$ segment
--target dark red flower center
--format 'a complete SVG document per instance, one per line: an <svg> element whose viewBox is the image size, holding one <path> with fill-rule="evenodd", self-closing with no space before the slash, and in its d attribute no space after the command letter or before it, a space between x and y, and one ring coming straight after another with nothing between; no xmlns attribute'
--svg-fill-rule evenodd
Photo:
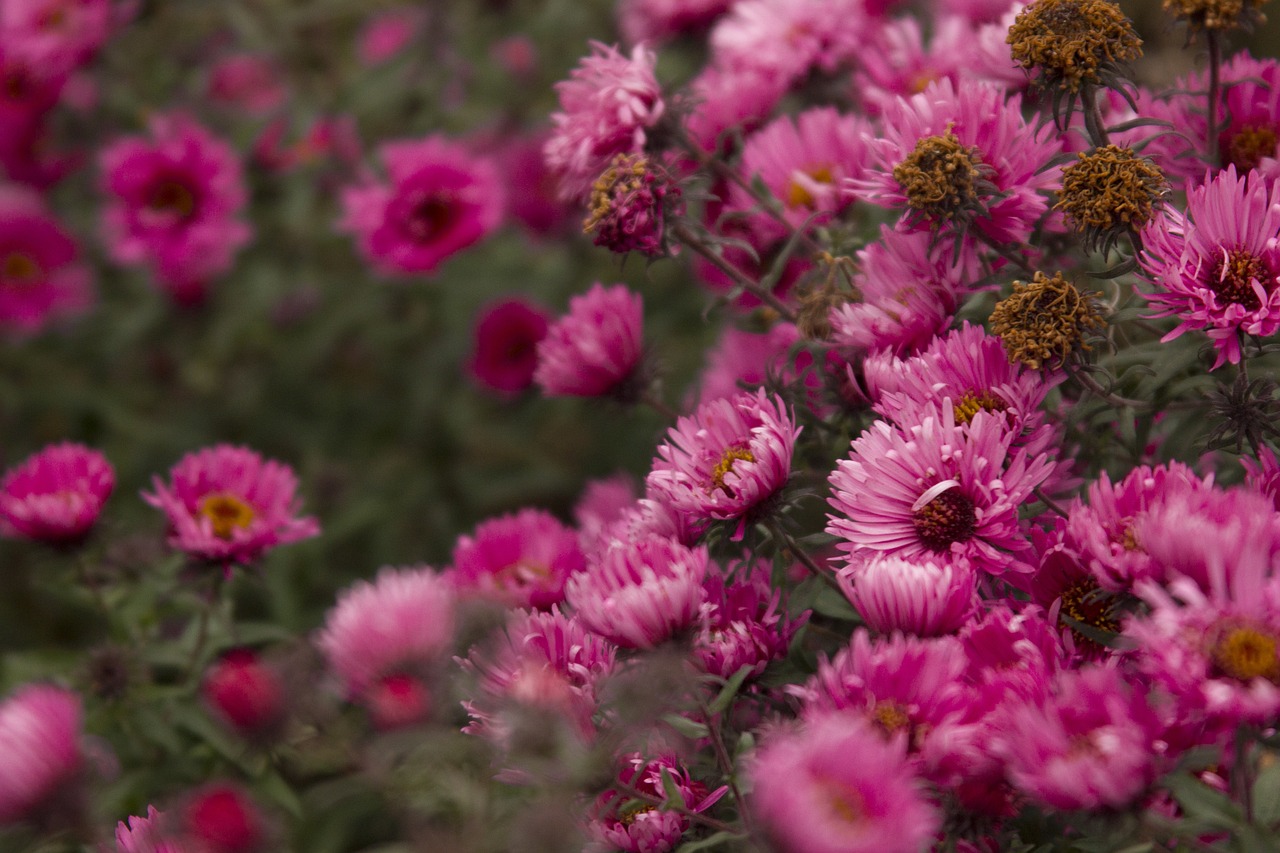
<svg viewBox="0 0 1280 853"><path fill-rule="evenodd" d="M192 217L196 208L196 196L190 187L180 180L173 178L162 178L151 187L147 200L147 207L153 211L172 215L177 221L184 221Z"/></svg>
<svg viewBox="0 0 1280 853"><path fill-rule="evenodd" d="M1119 633L1120 625L1111 613L1112 597L1104 593L1094 577L1085 577L1063 590L1061 596L1060 620L1072 631L1078 645L1097 651L1103 648L1096 638L1079 630L1077 625L1083 625L1107 634Z"/></svg>
<svg viewBox="0 0 1280 853"><path fill-rule="evenodd" d="M3 257L0 263L0 284L7 286L21 286L37 283L41 276L42 271L40 265L28 254L16 250Z"/></svg>
<svg viewBox="0 0 1280 853"><path fill-rule="evenodd" d="M33 88L30 75L25 67L13 66L4 70L3 75L0 79L0 90L8 100L15 102L21 102L27 99Z"/></svg>
<svg viewBox="0 0 1280 853"><path fill-rule="evenodd" d="M1242 249L1232 250L1223 249L1222 254L1211 268L1207 285L1217 296L1221 302L1240 305L1249 311L1257 311L1262 305L1253 285L1255 281L1261 284L1265 292L1270 293L1274 286L1274 275L1264 261Z"/></svg>
<svg viewBox="0 0 1280 853"><path fill-rule="evenodd" d="M404 224L405 231L412 240L425 243L437 238L439 234L447 230L450 224L455 218L455 205L450 197L439 195L430 195L415 204L410 210Z"/></svg>
<svg viewBox="0 0 1280 853"><path fill-rule="evenodd" d="M977 525L976 510L974 502L958 488L952 488L943 492L915 511L913 519L914 527L922 542L933 551L946 552L953 543L969 541L975 534Z"/></svg>
<svg viewBox="0 0 1280 853"><path fill-rule="evenodd" d="M1280 142L1276 127L1263 123L1246 123L1229 129L1220 136L1219 143L1221 158L1224 165L1234 165L1238 173L1243 174L1257 167L1263 158L1276 156L1277 142Z"/></svg>

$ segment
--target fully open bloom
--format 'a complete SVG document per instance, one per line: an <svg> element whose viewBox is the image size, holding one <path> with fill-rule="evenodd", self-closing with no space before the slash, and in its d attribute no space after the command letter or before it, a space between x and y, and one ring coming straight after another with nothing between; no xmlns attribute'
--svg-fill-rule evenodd
<svg viewBox="0 0 1280 853"><path fill-rule="evenodd" d="M113 0L6 0L0 7L0 40L25 59L53 71L64 73L72 71L89 61L108 37L113 21Z"/></svg>
<svg viewBox="0 0 1280 853"><path fill-rule="evenodd" d="M564 526L548 512L527 508L517 513L487 520L476 527L474 535L459 537L453 552L453 567L447 574L458 590L479 592L508 606L546 609L563 601L566 580L585 566L576 531Z"/></svg>
<svg viewBox="0 0 1280 853"><path fill-rule="evenodd" d="M531 387L537 364L537 345L545 337L548 326L548 317L545 311L533 303L517 297L511 297L488 305L475 323L473 352L469 365L472 376L484 386L501 394L512 395Z"/></svg>
<svg viewBox="0 0 1280 853"><path fill-rule="evenodd" d="M47 447L7 473L0 485L0 532L49 543L74 542L84 537L96 521L115 484L114 470L102 454L82 445L68 442Z"/></svg>
<svg viewBox="0 0 1280 853"><path fill-rule="evenodd" d="M74 314L84 310L92 300L91 275L80 260L78 247L72 237L46 210L38 195L9 187L0 187L0 327L25 332L36 331L52 318Z"/></svg>
<svg viewBox="0 0 1280 853"><path fill-rule="evenodd" d="M271 548L320 534L319 523L312 517L299 517L300 502L294 497L298 481L290 467L274 460L266 460L249 448L218 445L185 455L172 469L168 485L156 477L153 481L154 492L141 495L148 503L166 513L169 524L169 545L195 558L224 564L253 562Z"/></svg>
<svg viewBox="0 0 1280 853"><path fill-rule="evenodd" d="M362 254L382 275L397 276L431 273L446 259L486 237L500 224L504 207L504 193L495 167L488 158L476 156L463 146L438 134L419 140L399 140L385 143L377 150L389 178L388 184L369 179L342 191L344 216L339 226L356 237Z"/></svg>
<svg viewBox="0 0 1280 853"><path fill-rule="evenodd" d="M6 757L4 768L0 773L0 825L9 824L29 818L74 782L81 770L84 760L81 742L82 710L80 698L66 689L48 684L30 684L20 688L0 704L0 753Z"/></svg>
<svg viewBox="0 0 1280 853"><path fill-rule="evenodd" d="M239 159L232 148L186 115L172 114L153 116L149 126L151 138L127 137L113 142L101 152L102 184L111 199L103 213L103 229L110 253L119 263L148 265L159 282L180 303L198 302L204 297L208 283L231 268L236 252L250 239L251 229L238 218L246 203L247 193Z"/></svg>
<svg viewBox="0 0 1280 853"><path fill-rule="evenodd" d="M595 283L586 293L570 299L569 313L554 323L537 346L538 365L534 373L534 381L549 395L594 396L616 393L625 394L640 362L642 354L643 303L641 297L621 284L606 288L602 283Z"/></svg>

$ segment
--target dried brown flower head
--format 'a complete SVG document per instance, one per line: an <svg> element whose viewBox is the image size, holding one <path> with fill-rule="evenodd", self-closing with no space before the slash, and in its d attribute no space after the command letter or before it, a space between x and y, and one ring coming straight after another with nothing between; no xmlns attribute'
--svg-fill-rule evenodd
<svg viewBox="0 0 1280 853"><path fill-rule="evenodd" d="M1034 80L1043 88L1079 92L1082 85L1116 86L1118 80L1127 78L1125 64L1142 56L1142 42L1131 22L1115 3L1104 0L1037 0L1019 13L1007 36L1012 58L1024 68L1037 73Z"/></svg>
<svg viewBox="0 0 1280 853"><path fill-rule="evenodd" d="M1014 282L1012 295L997 303L990 318L992 332L1000 338L1011 362L1020 362L1033 370L1045 366L1060 366L1073 351L1090 349L1083 337L1089 329L1101 329L1105 324L1097 310L1093 294L1083 294L1058 272L1051 277L1037 271L1030 283Z"/></svg>
<svg viewBox="0 0 1280 853"><path fill-rule="evenodd" d="M982 199L996 190L988 178L992 169L982 162L978 148L963 146L949 127L946 133L920 139L911 153L894 168L893 175L902 188L913 216L935 224L956 219L964 221L986 211Z"/></svg>
<svg viewBox="0 0 1280 853"><path fill-rule="evenodd" d="M1055 209L1064 211L1084 238L1087 249L1108 252L1121 234L1136 232L1146 224L1161 204L1169 188L1163 172L1151 160L1136 155L1133 150L1111 144L1079 155L1077 162L1063 170L1063 184Z"/></svg>
<svg viewBox="0 0 1280 853"><path fill-rule="evenodd" d="M1202 30L1222 31L1238 28L1250 29L1266 20L1259 10L1265 0L1163 0L1162 8L1168 14L1179 20L1186 20L1193 33Z"/></svg>

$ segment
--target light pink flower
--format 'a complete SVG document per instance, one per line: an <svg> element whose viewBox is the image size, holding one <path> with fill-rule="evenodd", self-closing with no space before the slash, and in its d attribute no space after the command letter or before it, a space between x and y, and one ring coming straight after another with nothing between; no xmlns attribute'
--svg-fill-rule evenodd
<svg viewBox="0 0 1280 853"><path fill-rule="evenodd" d="M90 304L93 297L91 273L81 261L79 250L73 238L47 210L38 195L13 187L0 187L0 328L23 333L34 332L55 318L70 316L83 312Z"/></svg>
<svg viewBox="0 0 1280 853"><path fill-rule="evenodd" d="M629 474L620 473L607 478L589 481L584 487L573 509L573 518L579 529L579 540L584 543L593 542L605 528L621 518L637 501L635 482Z"/></svg>
<svg viewBox="0 0 1280 853"><path fill-rule="evenodd" d="M570 74L570 78L557 84L560 110L552 115L553 131L544 148L546 163L559 178L561 196L567 199L585 199L592 185L617 154L637 154L643 152L649 132L664 115L665 104L653 71L657 57L644 45L635 45L629 58L620 54L616 48L592 41L591 51Z"/></svg>
<svg viewBox="0 0 1280 853"><path fill-rule="evenodd" d="M15 823L31 816L74 783L84 764L82 745L82 709L80 697L68 690L48 684L30 684L20 688L0 703L0 754L5 755L5 764L0 776L0 825Z"/></svg>
<svg viewBox="0 0 1280 853"><path fill-rule="evenodd" d="M417 675L443 661L453 639L455 619L455 593L451 583L428 566L405 568L383 567L373 582L359 581L340 593L336 604L326 615L325 624L315 638L315 645L324 655L331 670L339 677L349 698L357 699L386 676L401 674Z"/></svg>
<svg viewBox="0 0 1280 853"><path fill-rule="evenodd" d="M868 723L852 715L829 714L813 719L797 730L777 732L761 746L747 770L753 784L752 807L781 853L918 853L930 844L942 821L928 801L904 754L902 737L886 740Z"/></svg>
<svg viewBox="0 0 1280 853"><path fill-rule="evenodd" d="M686 814L645 804L623 810L622 806L635 803L625 792L610 788L596 799L587 829L592 841L585 849L587 853L668 853L677 847L691 821ZM647 762L638 752L621 757L621 769L617 777L620 782L654 797L666 799L665 775L680 793L681 805L685 811L699 814L708 809L725 794L727 786L708 794L705 786L693 779L674 755L666 754Z"/></svg>
<svg viewBox="0 0 1280 853"><path fill-rule="evenodd" d="M185 115L171 114L152 117L149 127L151 138L126 137L109 144L100 155L103 189L111 198L103 213L103 230L112 258L124 264L147 264L161 285L180 303L200 302L211 280L229 271L240 248L251 238L251 229L239 218L248 197L239 159L231 147Z"/></svg>
<svg viewBox="0 0 1280 853"><path fill-rule="evenodd" d="M750 69L722 68L713 64L706 67L689 83L687 100L691 108L684 120L686 129L692 140L707 152L721 152L731 143L733 131L750 132L764 122L787 90L789 81L765 71Z"/></svg>
<svg viewBox="0 0 1280 853"><path fill-rule="evenodd" d="M356 237L362 254L381 274L392 276L432 273L443 261L490 235L501 222L506 199L494 165L488 157L475 156L463 146L438 134L419 140L400 140L385 143L377 150L390 182L384 183L369 178L342 191L343 218L339 227Z"/></svg>
<svg viewBox="0 0 1280 853"><path fill-rule="evenodd" d="M841 590L858 611L867 625L883 635L896 631L921 637L931 637L955 633L969 620L976 607L976 575L966 562L938 555L910 560L881 554L867 561L853 564L840 571L837 576Z"/></svg>
<svg viewBox="0 0 1280 853"><path fill-rule="evenodd" d="M705 672L728 679L744 667L751 667L751 677L760 676L771 661L784 657L796 632L807 619L808 611L794 619L789 619L781 591L770 586L770 565L766 562L754 562L747 558L722 570L713 567L705 579L706 600L700 608L697 633L693 642L693 657Z"/></svg>
<svg viewBox="0 0 1280 853"><path fill-rule="evenodd" d="M188 848L178 841L165 837L164 826L169 822L166 815L149 805L147 817L131 816L117 825L115 836L117 853L187 853Z"/></svg>
<svg viewBox="0 0 1280 853"><path fill-rule="evenodd" d="M708 556L705 547L689 548L672 539L653 535L634 541L614 541L588 565L587 569L570 577L566 589L566 598L584 625L624 648L653 648L694 624L706 595L702 584L708 569Z"/></svg>
<svg viewBox="0 0 1280 853"><path fill-rule="evenodd" d="M866 5L862 0L739 0L730 12L716 23L710 37L713 63L727 70L756 72L776 78L786 89L816 69L832 73L859 54L868 35Z"/></svg>
<svg viewBox="0 0 1280 853"><path fill-rule="evenodd" d="M73 71L89 61L109 36L112 25L113 0L6 0L0 7L0 40L27 61L61 73Z"/></svg>
<svg viewBox="0 0 1280 853"><path fill-rule="evenodd" d="M1262 445L1256 462L1246 456L1241 458L1241 464L1246 468L1246 483L1271 499L1280 512L1280 462L1275 453L1269 446Z"/></svg>
<svg viewBox="0 0 1280 853"><path fill-rule="evenodd" d="M417 34L423 23L422 10L405 7L391 10L371 17L364 25L357 36L357 52L361 62L368 66L375 66L385 63L400 53Z"/></svg>
<svg viewBox="0 0 1280 853"><path fill-rule="evenodd" d="M321 527L313 517L299 517L300 502L295 496L297 481L291 467L273 460L266 460L249 448L218 445L185 455L172 469L168 485L156 477L153 481L154 492L141 495L148 503L166 513L169 525L169 545L197 559L223 563L252 563L273 547L318 535Z"/></svg>
<svg viewBox="0 0 1280 853"><path fill-rule="evenodd" d="M537 345L546 336L549 320L547 313L538 305L518 297L512 297L488 304L482 310L473 328L473 349L469 364L470 374L483 386L502 395L515 395L531 386L537 365Z"/></svg>
<svg viewBox="0 0 1280 853"><path fill-rule="evenodd" d="M570 298L569 313L552 324L537 348L538 362L533 379L548 395L597 396L626 392L642 357L643 303L641 297L621 284L608 287L596 282L585 294Z"/></svg>
<svg viewBox="0 0 1280 853"><path fill-rule="evenodd" d="M271 60L257 54L235 54L221 59L211 67L208 85L208 98L228 109L239 111L253 117L261 117L270 114L283 104L289 94Z"/></svg>
<svg viewBox="0 0 1280 853"><path fill-rule="evenodd" d="M1176 316L1180 324L1161 340L1166 342L1192 330L1204 330L1218 351L1213 370L1229 360L1233 364L1240 362L1240 333L1269 338L1280 329L1280 193L1275 183L1252 171L1239 178L1233 166L1188 193L1186 215L1175 209L1166 209L1143 229L1142 238L1145 248L1138 258L1145 273L1158 288L1144 297L1156 307L1155 317Z"/></svg>
<svg viewBox="0 0 1280 853"><path fill-rule="evenodd" d="M517 513L488 520L477 526L473 536L459 536L453 552L453 566L446 574L457 589L489 596L509 607L526 607L544 610L563 601L565 582L585 566L576 531L564 526L549 513L538 509L526 508Z"/></svg>
<svg viewBox="0 0 1280 853"><path fill-rule="evenodd" d="M67 442L48 446L5 474L0 486L0 530L9 535L50 543L76 542L86 536L96 521L115 484L114 469L102 454L83 445Z"/></svg>
<svg viewBox="0 0 1280 853"><path fill-rule="evenodd" d="M786 376L790 371L790 349L801 340L799 331L793 323L777 322L766 331L759 333L728 326L724 327L717 341L707 354L707 363L700 380L698 404L706 404L716 399L737 397L744 391L764 385L770 377Z"/></svg>

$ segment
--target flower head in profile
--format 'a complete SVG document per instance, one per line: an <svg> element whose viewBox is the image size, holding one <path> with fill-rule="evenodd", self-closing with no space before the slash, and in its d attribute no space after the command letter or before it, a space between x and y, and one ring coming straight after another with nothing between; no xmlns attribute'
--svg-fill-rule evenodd
<svg viewBox="0 0 1280 853"><path fill-rule="evenodd" d="M231 146L185 115L169 114L152 117L149 137L124 137L105 147L100 158L103 187L110 200L103 214L103 229L111 256L119 263L148 266L162 287L182 304L201 301L211 280L230 270L236 253L250 239L251 229L239 218L248 197L239 159Z"/></svg>
<svg viewBox="0 0 1280 853"><path fill-rule="evenodd" d="M299 516L300 502L295 496L297 481L291 467L273 460L266 460L250 448L219 445L188 454L172 468L168 484L156 477L153 482L154 493L143 493L144 500L166 514L169 525L169 545L196 559L213 562L251 564L273 547L318 535L321 527L313 516Z"/></svg>
<svg viewBox="0 0 1280 853"><path fill-rule="evenodd" d="M586 848L589 853L620 851L624 853L668 853L676 848L690 824L688 815L675 810L661 809L649 802L633 798L624 791L612 788L597 797L587 829L593 843ZM621 769L617 777L620 782L651 797L666 799L668 783L679 792L684 812L699 814L708 809L725 794L727 786L708 793L705 785L693 779L674 755L667 754L648 761L637 752L621 757Z"/></svg>
<svg viewBox="0 0 1280 853"><path fill-rule="evenodd" d="M781 399L761 389L728 399L715 399L703 404L692 416L680 418L660 447L647 483L656 493L666 498L675 509L696 519L739 520L739 537L751 514L765 509L768 502L781 490L789 477L795 440L800 431Z"/></svg>
<svg viewBox="0 0 1280 853"><path fill-rule="evenodd" d="M956 633L974 613L976 602L976 575L966 562L933 555L925 558L907 559L894 556L879 555L867 561L858 561L840 571L837 577L841 590L858 611L868 626L882 634L897 632L923 637L930 637Z"/></svg>
<svg viewBox="0 0 1280 853"><path fill-rule="evenodd" d="M119 822L115 831L116 853L186 853L186 848L179 842L166 836L165 830L169 821L168 816L149 804L146 817L132 816Z"/></svg>
<svg viewBox="0 0 1280 853"><path fill-rule="evenodd" d="M513 395L531 387L537 364L537 345L546 335L549 319L545 311L535 304L518 297L512 297L489 304L476 321L473 332L474 344L469 366L471 374L481 385L503 395Z"/></svg>
<svg viewBox="0 0 1280 853"><path fill-rule="evenodd" d="M488 236L500 224L504 209L504 192L495 166L486 158L474 155L463 146L438 134L419 140L398 140L384 143L377 152L388 176L385 182L369 179L345 189L342 194L344 216L339 227L356 237L361 252L379 273L390 277L432 273L445 260Z"/></svg>
<svg viewBox="0 0 1280 853"><path fill-rule="evenodd" d="M8 472L0 484L0 530L6 534L49 543L72 543L84 538L95 523L106 500L114 489L115 479L113 468L102 454L82 445L68 442L47 447Z"/></svg>
<svg viewBox="0 0 1280 853"><path fill-rule="evenodd" d="M764 743L751 761L748 772L753 784L752 805L769 836L783 853L917 853L929 845L941 822L906 758L901 737L887 740L871 725L858 716L830 713L811 719L795 730L779 731Z"/></svg>
<svg viewBox="0 0 1280 853"><path fill-rule="evenodd" d="M80 697L64 688L46 684L30 684L20 688L0 703L0 753L6 756L5 766L0 775L0 825L36 819L38 813L75 783L84 763L84 755L81 742L83 712Z"/></svg>
<svg viewBox="0 0 1280 853"><path fill-rule="evenodd" d="M38 195L10 187L0 186L0 328L21 333L35 332L53 318L73 315L82 312L92 301L92 276L81 261L79 250L73 238L47 210Z"/></svg>
<svg viewBox="0 0 1280 853"><path fill-rule="evenodd" d="M583 569L585 564L576 532L562 524L548 512L527 508L517 513L487 520L476 527L473 535L460 536L453 551L453 567L447 574L459 591L472 591L491 597L507 606L546 609L563 601L565 584L569 577Z"/></svg>
<svg viewBox="0 0 1280 853"><path fill-rule="evenodd" d="M551 325L537 349L538 363L533 379L548 395L585 396L615 395L625 398L636 390L632 388L643 352L643 303L641 297L620 283L608 288L597 282L584 294L570 298L569 313Z"/></svg>
<svg viewBox="0 0 1280 853"><path fill-rule="evenodd" d="M768 564L745 559L722 570L717 568L710 570L705 581L706 599L700 609L697 633L693 641L693 655L704 672L728 679L745 666L750 667L752 676L760 676L771 661L784 657L796 632L807 620L808 612L790 619L781 592L770 586Z"/></svg>

